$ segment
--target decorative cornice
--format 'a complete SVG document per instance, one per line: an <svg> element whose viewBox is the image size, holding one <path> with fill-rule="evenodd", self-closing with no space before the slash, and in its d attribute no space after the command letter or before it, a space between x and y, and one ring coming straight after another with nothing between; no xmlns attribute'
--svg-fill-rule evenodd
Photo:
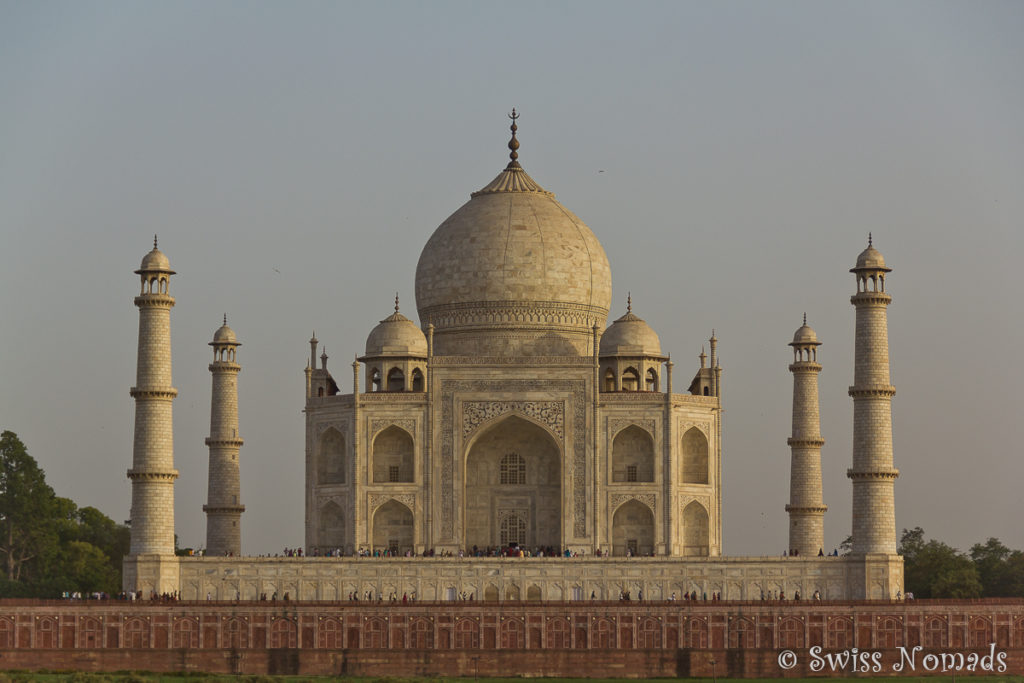
<svg viewBox="0 0 1024 683"><path fill-rule="evenodd" d="M819 506L796 506L787 504L785 507L786 512L796 513L819 514L823 514L828 510L828 506L823 504Z"/></svg>
<svg viewBox="0 0 1024 683"><path fill-rule="evenodd" d="M208 365L209 371L215 373L227 373L231 372L235 373L239 373L241 369L240 365L236 363L224 361L216 361Z"/></svg>
<svg viewBox="0 0 1024 683"><path fill-rule="evenodd" d="M381 391L377 392L360 393L359 397L360 403L421 403L426 404L427 400L427 392L411 392L401 391L391 392ZM351 394L347 394L349 398L351 401Z"/></svg>
<svg viewBox="0 0 1024 683"><path fill-rule="evenodd" d="M240 514L245 511L245 505L224 505L220 506L202 505L203 512L216 514L219 513L231 513Z"/></svg>
<svg viewBox="0 0 1024 683"><path fill-rule="evenodd" d="M821 438L806 438L802 439L792 437L787 439L787 445L794 447L812 447L820 448L825 444L825 440Z"/></svg>
<svg viewBox="0 0 1024 683"><path fill-rule="evenodd" d="M232 438L217 438L209 437L204 440L205 445L212 447L240 447L244 444L244 440L236 437Z"/></svg>
<svg viewBox="0 0 1024 683"><path fill-rule="evenodd" d="M480 356L451 355L447 356L434 356L431 360L431 366L491 366L495 365L550 366L577 366L590 367L594 364L592 356Z"/></svg>
<svg viewBox="0 0 1024 683"><path fill-rule="evenodd" d="M169 295L163 294L146 294L144 295L136 296L134 300L134 304L139 307L151 307L170 308L175 305L175 298Z"/></svg>
<svg viewBox="0 0 1024 683"><path fill-rule="evenodd" d="M875 385L863 387L850 386L847 393L854 398L885 398L894 396L896 392L895 387L891 385Z"/></svg>
<svg viewBox="0 0 1024 683"><path fill-rule="evenodd" d="M566 331L584 331L590 335L594 323L602 325L607 321L608 309L599 306L553 301L479 301L475 302L448 303L426 307L419 312L423 325L432 323L435 327L435 335L453 331L479 329L525 328L558 329Z"/></svg>
<svg viewBox="0 0 1024 683"><path fill-rule="evenodd" d="M163 481L172 482L179 477L179 472L176 470L160 471L153 471L129 469L127 472L127 477L133 480L156 481Z"/></svg>
<svg viewBox="0 0 1024 683"><path fill-rule="evenodd" d="M899 475L899 471L894 468L889 470L869 471L855 471L850 469L846 472L849 479L856 480L895 480Z"/></svg>
<svg viewBox="0 0 1024 683"><path fill-rule="evenodd" d="M148 389L140 389L133 386L130 390L130 394L133 398L140 399L172 400L178 395L178 391L173 387L158 389L154 388Z"/></svg>
<svg viewBox="0 0 1024 683"><path fill-rule="evenodd" d="M851 303L856 306L865 305L887 305L891 303L892 298L889 294L882 292L861 292L851 296Z"/></svg>
<svg viewBox="0 0 1024 683"><path fill-rule="evenodd" d="M799 361L789 365L789 370L795 373L799 372L814 373L820 373L823 367L822 365L812 361Z"/></svg>

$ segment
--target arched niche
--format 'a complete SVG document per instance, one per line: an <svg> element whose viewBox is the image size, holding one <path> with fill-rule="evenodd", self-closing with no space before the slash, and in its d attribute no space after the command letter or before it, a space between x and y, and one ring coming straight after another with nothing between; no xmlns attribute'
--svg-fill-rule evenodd
<svg viewBox="0 0 1024 683"><path fill-rule="evenodd" d="M710 541L709 532L709 516L707 511L698 501L692 501L684 508L682 517L683 531L683 554L689 556L707 556L709 552Z"/></svg>
<svg viewBox="0 0 1024 683"><path fill-rule="evenodd" d="M374 438L372 453L373 483L410 483L414 481L414 442L408 432L396 426L391 426L382 431Z"/></svg>
<svg viewBox="0 0 1024 683"><path fill-rule="evenodd" d="M709 445L706 436L696 427L692 427L682 436L682 483L697 484L709 484Z"/></svg>
<svg viewBox="0 0 1024 683"><path fill-rule="evenodd" d="M387 375L387 391L394 392L403 391L405 388L405 380L403 371L399 368L395 367L390 369Z"/></svg>
<svg viewBox="0 0 1024 683"><path fill-rule="evenodd" d="M318 545L329 550L344 549L346 544L345 525L345 517L343 509L334 501L329 501L320 508L319 514Z"/></svg>
<svg viewBox="0 0 1024 683"><path fill-rule="evenodd" d="M343 484L346 480L345 453L346 446L344 436L337 430L329 427L321 436L319 440L317 464L317 481L321 484Z"/></svg>
<svg viewBox="0 0 1024 683"><path fill-rule="evenodd" d="M648 506L636 500L629 500L614 511L612 523L612 544L613 556L642 555L651 555L654 548L654 514Z"/></svg>
<svg viewBox="0 0 1024 683"><path fill-rule="evenodd" d="M637 426L633 425L620 431L613 439L612 452L612 482L654 482L654 443L649 433Z"/></svg>
<svg viewBox="0 0 1024 683"><path fill-rule="evenodd" d="M520 515L525 525L525 543L526 547L549 546L560 549L562 518L562 479L561 450L552 435L543 427L517 415L509 415L485 428L470 444L465 461L464 517L465 521L465 546L483 548L501 545L501 522L510 514ZM503 461L505 465L505 484L501 483Z"/></svg>
<svg viewBox="0 0 1024 683"><path fill-rule="evenodd" d="M373 515L372 532L373 545L374 549L389 550L401 555L413 548L414 536L414 520L412 512L407 506L395 500L391 500L376 509Z"/></svg>

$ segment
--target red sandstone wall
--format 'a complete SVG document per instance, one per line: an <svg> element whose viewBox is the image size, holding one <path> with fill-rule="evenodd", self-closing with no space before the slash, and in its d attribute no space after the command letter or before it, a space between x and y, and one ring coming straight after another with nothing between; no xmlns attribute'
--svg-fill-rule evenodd
<svg viewBox="0 0 1024 683"><path fill-rule="evenodd" d="M1024 600L850 603L631 602L370 604L362 603L165 603L0 601L0 668L35 669L126 670L375 675L502 675L525 673L540 676L649 677L706 676L757 677L871 673L923 675L961 666L960 675L968 675L969 654L989 655L990 662L980 659L973 673L985 673L986 663L1000 673L1024 674ZM829 666L823 656L851 656L855 647L861 656ZM893 669L907 654L912 657L916 668ZM965 657L965 662L924 658L944 654ZM792 661L779 662L782 650L793 650ZM814 646L823 648L818 657L811 656Z"/></svg>

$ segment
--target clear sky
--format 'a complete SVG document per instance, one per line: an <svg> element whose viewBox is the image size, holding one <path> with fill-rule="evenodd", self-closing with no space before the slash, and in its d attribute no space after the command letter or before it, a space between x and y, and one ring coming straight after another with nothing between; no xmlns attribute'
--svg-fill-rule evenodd
<svg viewBox="0 0 1024 683"><path fill-rule="evenodd" d="M715 327L724 364L723 510L727 554L778 554L786 547L791 391L789 342L804 313L825 344L820 350L826 544L836 547L850 532L852 412L853 265L870 232L890 266L890 314L898 529L915 526L963 549L992 535L1022 549L1024 338L1019 265L1024 253L1024 4L1017 2L239 2L0 2L0 11L0 426L19 433L59 494L127 520L137 328L137 268L157 232L174 269L172 327L175 400L176 524L182 545L204 545L211 351L207 345L225 313L241 340L240 415L244 551L268 554L303 543L304 368L314 328L347 392L352 359L400 291L404 314L415 318L413 283L418 254L432 231L507 162L507 111L518 107L522 166L594 230L612 262L615 318L624 311L626 292L675 360L677 385L693 376L702 344Z"/></svg>

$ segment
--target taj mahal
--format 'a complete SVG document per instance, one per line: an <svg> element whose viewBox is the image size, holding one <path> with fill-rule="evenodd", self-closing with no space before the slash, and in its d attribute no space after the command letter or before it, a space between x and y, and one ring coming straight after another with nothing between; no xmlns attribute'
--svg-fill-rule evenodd
<svg viewBox="0 0 1024 683"><path fill-rule="evenodd" d="M420 254L415 277L417 324L396 296L394 310L369 331L362 354L349 366L330 367L314 333L305 370L305 557L247 558L241 546L243 441L238 429L238 377L241 370L241 342L225 320L210 342L212 386L206 556L181 558L174 554L174 462L170 336L170 261L155 245L140 265L139 332L132 467L131 550L124 562L124 588L143 593L177 593L184 599L252 599L274 593L301 600L343 600L353 594L416 595L419 599L548 600L614 599L625 590L657 600L690 593L732 600L781 593L839 599L891 598L903 589L903 561L896 551L893 462L886 278L890 270L872 243L854 260L851 299L856 314L854 376L849 390L855 417L849 476L853 499L852 553L841 557L825 556L818 385L820 341L805 319L792 339L793 405L789 504L789 557L727 557L722 555L722 371L715 334L692 367L677 369L631 300L613 306L610 264L599 241L583 221L528 175L518 161L517 116L513 110L508 164L433 232Z"/></svg>

